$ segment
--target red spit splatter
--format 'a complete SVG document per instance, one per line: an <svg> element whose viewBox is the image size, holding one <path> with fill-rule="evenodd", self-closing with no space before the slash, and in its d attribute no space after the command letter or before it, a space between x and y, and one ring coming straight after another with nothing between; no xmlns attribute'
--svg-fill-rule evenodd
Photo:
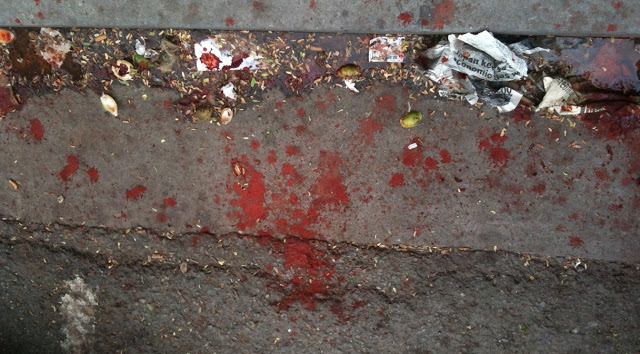
<svg viewBox="0 0 640 354"><path fill-rule="evenodd" d="M316 102L315 105L316 108L320 110L320 112L324 114L326 111L327 107L325 103L323 102Z"/></svg>
<svg viewBox="0 0 640 354"><path fill-rule="evenodd" d="M576 236L572 236L570 239L569 244L572 248L575 248L582 247L584 243L582 239L581 238Z"/></svg>
<svg viewBox="0 0 640 354"><path fill-rule="evenodd" d="M380 96L375 99L375 106L373 110L374 114L382 115L384 112L388 113L392 113L397 108L395 95L390 94L386 94L381 96Z"/></svg>
<svg viewBox="0 0 640 354"><path fill-rule="evenodd" d="M260 146L260 143L259 142L254 140L254 141L251 142L251 148L255 151L257 151Z"/></svg>
<svg viewBox="0 0 640 354"><path fill-rule="evenodd" d="M403 28L404 27L406 27L412 21L412 17L410 13L406 12L399 14L397 18L398 20L402 21Z"/></svg>
<svg viewBox="0 0 640 354"><path fill-rule="evenodd" d="M519 105L511 114L515 121L515 123L519 123L521 121L530 121L532 117L532 113L531 113L530 109L522 105Z"/></svg>
<svg viewBox="0 0 640 354"><path fill-rule="evenodd" d="M30 122L29 127L29 134L37 141L41 141L44 135L44 128L40 121L38 119L34 119Z"/></svg>
<svg viewBox="0 0 640 354"><path fill-rule="evenodd" d="M163 205L165 208L168 207L173 207L177 205L175 198L171 197L172 198L167 198L163 199Z"/></svg>
<svg viewBox="0 0 640 354"><path fill-rule="evenodd" d="M284 267L294 271L295 275L286 283L286 287L279 287L279 289L287 294L284 300L276 304L281 312L289 309L292 303L298 302L311 311L315 308L317 298L326 296L330 287L330 283L336 272L329 258L325 253L315 248L313 244L297 239L290 238L286 240L284 251L281 254L284 260Z"/></svg>
<svg viewBox="0 0 640 354"><path fill-rule="evenodd" d="M231 205L235 207L240 207L242 211L237 211L229 215L238 219L237 226L239 230L245 230L250 227L254 227L259 219L264 219L267 215L265 208L265 184L263 174L256 171L250 164L246 155L242 155L239 161L245 171L244 178L246 182L233 182L233 189L239 197L231 200Z"/></svg>
<svg viewBox="0 0 640 354"><path fill-rule="evenodd" d="M93 167L90 167L86 172L89 177L91 183L94 183L98 181L99 179L99 172L97 168Z"/></svg>
<svg viewBox="0 0 640 354"><path fill-rule="evenodd" d="M142 198L144 194L147 189L146 187L139 185L126 191L126 199L129 200L136 200Z"/></svg>
<svg viewBox="0 0 640 354"><path fill-rule="evenodd" d="M609 24L607 28L607 32L613 32L617 31L618 26L615 24Z"/></svg>
<svg viewBox="0 0 640 354"><path fill-rule="evenodd" d="M17 18L14 20L16 24L21 24L21 20L20 20Z"/></svg>
<svg viewBox="0 0 640 354"><path fill-rule="evenodd" d="M305 110L302 108L300 108L297 112L297 116L301 118L303 118L305 114Z"/></svg>
<svg viewBox="0 0 640 354"><path fill-rule="evenodd" d="M215 55L211 53L203 53L200 58L200 60L209 70L213 70L217 68L218 68L220 62L219 58Z"/></svg>
<svg viewBox="0 0 640 354"><path fill-rule="evenodd" d="M297 171L291 164L285 163L282 167L282 171L281 173L283 177L289 176L289 180L286 183L287 186L299 185L303 183L305 181L305 177L301 176Z"/></svg>
<svg viewBox="0 0 640 354"><path fill-rule="evenodd" d="M44 19L44 16L42 12L38 12L37 15L38 18L40 19Z"/></svg>
<svg viewBox="0 0 640 354"><path fill-rule="evenodd" d="M424 168L425 172L438 169L438 161L433 158L429 157L425 159L425 164Z"/></svg>
<svg viewBox="0 0 640 354"><path fill-rule="evenodd" d="M405 185L404 184L404 178L403 174L397 173L395 174L393 174L391 179L389 183L391 187L396 187Z"/></svg>
<svg viewBox="0 0 640 354"><path fill-rule="evenodd" d="M446 164L451 162L451 157L450 153L446 150L441 150L439 154L440 154L441 159L441 163L442 163Z"/></svg>
<svg viewBox="0 0 640 354"><path fill-rule="evenodd" d="M277 159L275 155L275 150L270 150L267 159L270 165L271 164L276 164L274 163L278 160Z"/></svg>
<svg viewBox="0 0 640 354"><path fill-rule="evenodd" d="M67 163L63 169L58 175L62 180L66 182L67 181L78 171L79 166L79 162L76 156L71 155L67 157Z"/></svg>
<svg viewBox="0 0 640 354"><path fill-rule="evenodd" d="M298 146L287 145L286 148L286 154L289 156L297 156L301 154L300 150Z"/></svg>
<svg viewBox="0 0 640 354"><path fill-rule="evenodd" d="M309 7L309 8L314 9L316 4L315 0L311 0Z"/></svg>
<svg viewBox="0 0 640 354"><path fill-rule="evenodd" d="M373 136L375 132L381 131L383 127L381 123L377 120L371 117L365 119L360 121L360 127L358 131L359 137L366 145L374 145Z"/></svg>
<svg viewBox="0 0 640 354"><path fill-rule="evenodd" d="M402 163L407 166L413 167L417 166L417 164L422 162L423 156L422 151L422 147L420 143L417 143L418 146L412 149L407 148L410 144L406 146L403 150ZM415 144L415 138L413 142Z"/></svg>
<svg viewBox="0 0 640 354"><path fill-rule="evenodd" d="M500 167L501 172L505 166L506 167L507 163L510 158L510 151L500 146L506 141L507 137L505 136L501 136L497 132L488 139L483 139L479 141L479 149L482 151L488 151L490 159L492 160L495 165Z"/></svg>
<svg viewBox="0 0 640 354"><path fill-rule="evenodd" d="M433 29L438 29L442 30L444 25L451 23L455 15L456 7L454 0L447 0L435 6L434 11L435 16L435 20L429 20L423 19L421 23L424 26L429 26Z"/></svg>
<svg viewBox="0 0 640 354"><path fill-rule="evenodd" d="M235 24L233 23L235 23L233 18L231 17L227 17L229 18L226 18L225 22L226 26L231 26Z"/></svg>
<svg viewBox="0 0 640 354"><path fill-rule="evenodd" d="M340 211L341 207L347 209L350 205L350 199L342 176L338 167L345 166L340 158L338 153L321 151L319 167L313 171L320 173L320 177L314 183L311 192L314 197L308 212L309 219L313 222L318 222L319 214L322 210Z"/></svg>

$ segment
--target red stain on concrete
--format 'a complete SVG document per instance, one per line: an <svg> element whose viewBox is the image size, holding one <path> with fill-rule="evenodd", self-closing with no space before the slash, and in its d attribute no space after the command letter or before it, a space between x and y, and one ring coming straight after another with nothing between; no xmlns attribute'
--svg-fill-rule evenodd
<svg viewBox="0 0 640 354"><path fill-rule="evenodd" d="M44 136L45 133L44 128L40 121L38 119L34 119L30 122L29 127L29 135L30 135L37 141L41 141Z"/></svg>
<svg viewBox="0 0 640 354"><path fill-rule="evenodd" d="M67 163L64 167L63 170L58 173L58 175L62 180L66 182L67 181L75 174L76 174L79 168L79 162L76 156L71 155L67 157Z"/></svg>
<svg viewBox="0 0 640 354"><path fill-rule="evenodd" d="M519 105L515 110L511 112L511 117L513 117L515 121L515 123L518 123L522 121L530 121L532 117L532 113L530 109L522 105Z"/></svg>
<svg viewBox="0 0 640 354"><path fill-rule="evenodd" d="M229 18L226 18L225 22L226 26L230 26L234 25L235 22L233 18L231 17L227 17Z"/></svg>
<svg viewBox="0 0 640 354"><path fill-rule="evenodd" d="M267 155L267 159L269 163L270 164L275 164L277 160L276 156L275 155L275 150L270 150L269 153L268 157Z"/></svg>
<svg viewBox="0 0 640 354"><path fill-rule="evenodd" d="M286 154L289 156L298 156L301 154L300 150L298 146L287 145L285 149L286 149Z"/></svg>
<svg viewBox="0 0 640 354"><path fill-rule="evenodd" d="M21 20L20 20L17 18L14 19L15 23L20 25L21 24Z"/></svg>
<svg viewBox="0 0 640 354"><path fill-rule="evenodd" d="M317 102L316 101L315 106L320 112L324 114L326 111L327 107L325 103L323 102Z"/></svg>
<svg viewBox="0 0 640 354"><path fill-rule="evenodd" d="M311 0L309 7L309 8L314 9L316 4L315 0Z"/></svg>
<svg viewBox="0 0 640 354"><path fill-rule="evenodd" d="M285 299L275 304L281 312L289 309L293 303L297 302L309 310L313 310L316 306L317 300L326 296L332 286L331 282L336 272L330 259L325 252L319 250L312 244L299 239L289 238L284 245L284 249L278 254L284 259L284 268L294 271L293 277L277 290L286 294ZM275 248L280 245L274 245Z"/></svg>
<svg viewBox="0 0 640 354"><path fill-rule="evenodd" d="M621 6L622 5L621 2L615 2L614 4L614 8L617 9L619 9Z"/></svg>
<svg viewBox="0 0 640 354"><path fill-rule="evenodd" d="M606 31L609 32L613 32L617 31L618 27L617 24L609 24Z"/></svg>
<svg viewBox="0 0 640 354"><path fill-rule="evenodd" d="M450 153L446 150L442 149L439 154L441 159L441 163L446 164L447 164L451 162L451 157Z"/></svg>
<svg viewBox="0 0 640 354"><path fill-rule="evenodd" d="M303 183L304 182L306 178L300 175L297 171L293 165L287 163L283 164L281 175L285 177L289 176L289 180L286 183L287 186L299 185Z"/></svg>
<svg viewBox="0 0 640 354"><path fill-rule="evenodd" d="M404 178L403 174L399 173L395 173L397 174L393 174L391 179L389 183L391 187L396 187L405 185L404 184Z"/></svg>
<svg viewBox="0 0 640 354"><path fill-rule="evenodd" d="M238 219L237 226L241 231L256 226L258 220L263 219L268 215L265 209L265 184L263 174L257 171L250 165L247 157L244 154L239 161L246 172L243 177L244 181L233 183L233 190L238 197L231 200L231 206L240 207L242 211L237 211L229 215Z"/></svg>
<svg viewBox="0 0 640 354"><path fill-rule="evenodd" d="M381 131L383 127L381 123L377 120L371 117L366 118L360 121L360 127L358 131L359 137L366 145L374 145L374 141L373 137L375 132Z"/></svg>
<svg viewBox="0 0 640 354"><path fill-rule="evenodd" d="M599 180L604 181L608 180L611 178L606 169L597 169L593 171L595 175Z"/></svg>
<svg viewBox="0 0 640 354"><path fill-rule="evenodd" d="M255 151L257 151L260 146L260 143L259 142L254 140L254 141L251 142L251 148Z"/></svg>
<svg viewBox="0 0 640 354"><path fill-rule="evenodd" d="M543 194L546 189L546 184L543 182L535 186L531 189L532 192L540 194Z"/></svg>
<svg viewBox="0 0 640 354"><path fill-rule="evenodd" d="M506 136L501 136L497 132L488 139L484 139L480 140L478 145L480 151L484 151L488 152L490 158L496 166L500 167L501 172L505 166L506 167L507 163L510 158L510 151L502 147L507 138Z"/></svg>
<svg viewBox="0 0 640 354"><path fill-rule="evenodd" d="M582 247L584 244L583 240L579 237L575 236L572 236L569 241L569 245L573 248L575 248Z"/></svg>
<svg viewBox="0 0 640 354"><path fill-rule="evenodd" d="M438 29L442 30L445 25L450 24L454 17L455 16L456 8L455 2L452 0L447 0L435 6L434 11L435 19L428 20L424 18L421 23L424 26L428 26L434 29Z"/></svg>
<svg viewBox="0 0 640 354"><path fill-rule="evenodd" d="M172 197L171 198L167 198L163 199L163 205L165 208L168 207L173 207L177 205L176 199Z"/></svg>
<svg viewBox="0 0 640 354"><path fill-rule="evenodd" d="M321 175L315 182L310 192L314 197L308 212L309 219L313 222L317 222L320 216L320 212L324 210L331 211L341 211L342 208L347 209L350 205L350 199L339 168L344 166L343 162L340 158L338 153L332 152L321 151L319 167L313 170Z"/></svg>
<svg viewBox="0 0 640 354"><path fill-rule="evenodd" d="M405 27L412 22L412 17L410 13L406 12L403 13L399 14L397 18L400 21L402 21L402 25Z"/></svg>
<svg viewBox="0 0 640 354"><path fill-rule="evenodd" d="M44 16L42 12L38 12L37 15L38 18L40 19L44 19Z"/></svg>
<svg viewBox="0 0 640 354"><path fill-rule="evenodd" d="M424 169L426 171L437 170L438 168L438 162L434 158L428 157L427 159L426 157Z"/></svg>
<svg viewBox="0 0 640 354"><path fill-rule="evenodd" d="M297 116L301 118L303 118L305 114L305 110L302 108L300 108L297 112Z"/></svg>
<svg viewBox="0 0 640 354"><path fill-rule="evenodd" d="M422 148L421 144L417 143L418 146L412 149L409 149L408 144L403 150L402 159L402 163L407 166L411 167L415 167L420 163L422 163L423 157Z"/></svg>
<svg viewBox="0 0 640 354"><path fill-rule="evenodd" d="M142 198L147 188L141 185L132 188L126 191L126 199L129 200L136 200Z"/></svg>
<svg viewBox="0 0 640 354"><path fill-rule="evenodd" d="M91 183L93 183L98 182L99 178L99 172L97 168L93 167L90 167L86 172L89 177Z"/></svg>
<svg viewBox="0 0 640 354"><path fill-rule="evenodd" d="M381 96L380 96L375 99L375 106L373 112L375 114L391 113L397 109L396 100L395 96L391 94L386 94Z"/></svg>

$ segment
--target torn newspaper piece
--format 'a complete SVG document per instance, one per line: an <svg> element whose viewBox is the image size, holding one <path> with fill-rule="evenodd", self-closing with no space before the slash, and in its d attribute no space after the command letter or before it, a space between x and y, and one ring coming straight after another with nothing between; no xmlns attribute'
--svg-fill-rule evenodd
<svg viewBox="0 0 640 354"><path fill-rule="evenodd" d="M403 62L404 60L405 54L402 47L402 42L405 37L386 37L377 37L370 40L369 45L369 62Z"/></svg>
<svg viewBox="0 0 640 354"><path fill-rule="evenodd" d="M508 88L484 89L478 93L474 83L478 81L499 82L519 80L527 75L527 62L518 56L507 46L498 40L489 31L484 31L478 34L449 35L448 41L443 41L426 51L426 57L431 60L429 69L427 73L428 77L440 84L439 91L440 96L447 97L454 96L463 97L471 104L475 104L479 99L497 108L502 113L508 112L516 108L522 97L521 93ZM525 53L528 49L523 43L517 43L516 49L521 53ZM532 53L544 49L535 48Z"/></svg>

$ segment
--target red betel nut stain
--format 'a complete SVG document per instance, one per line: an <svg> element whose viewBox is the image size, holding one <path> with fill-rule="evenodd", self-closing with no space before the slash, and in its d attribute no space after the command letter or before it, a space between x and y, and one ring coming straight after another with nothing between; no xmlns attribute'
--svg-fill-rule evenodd
<svg viewBox="0 0 640 354"><path fill-rule="evenodd" d="M126 191L126 199L129 200L136 200L142 198L144 194L147 189L146 187L139 185Z"/></svg>
<svg viewBox="0 0 640 354"><path fill-rule="evenodd" d="M67 164L63 169L58 175L63 181L67 182L78 170L79 166L79 162L76 156L71 155L67 157Z"/></svg>
<svg viewBox="0 0 640 354"><path fill-rule="evenodd" d="M166 198L164 199L163 200L163 206L166 207L173 207L177 205L175 198Z"/></svg>
<svg viewBox="0 0 640 354"><path fill-rule="evenodd" d="M410 13L406 12L399 14L397 18L398 20L402 21L402 25L405 27L412 21L412 17Z"/></svg>
<svg viewBox="0 0 640 354"><path fill-rule="evenodd" d="M404 184L404 178L403 174L399 173L396 173L395 175L394 173L389 183L391 187L396 187L405 185Z"/></svg>
<svg viewBox="0 0 640 354"><path fill-rule="evenodd" d="M34 119L30 122L29 127L29 135L30 135L37 141L41 141L44 135L44 128L40 121L38 119Z"/></svg>
<svg viewBox="0 0 640 354"><path fill-rule="evenodd" d="M94 183L98 181L99 179L99 172L97 168L93 167L92 167L87 170L87 174L89 177L91 183Z"/></svg>

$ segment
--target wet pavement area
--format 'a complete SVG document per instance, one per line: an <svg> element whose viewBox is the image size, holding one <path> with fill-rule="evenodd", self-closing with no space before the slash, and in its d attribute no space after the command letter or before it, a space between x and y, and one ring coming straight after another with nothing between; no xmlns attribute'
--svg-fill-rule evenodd
<svg viewBox="0 0 640 354"><path fill-rule="evenodd" d="M438 97L437 86L425 75L426 59L420 54L443 38L408 35L402 43L406 56L402 63L369 63L369 42L374 35L267 32L225 32L210 35L236 52L227 69L234 69L256 54L266 58L263 68L197 72L194 46L211 34L203 31L165 30L60 29L60 35L38 29L13 29L14 40L2 47L0 84L0 214L2 218L3 313L32 313L36 333L48 333L39 350L100 350L117 351L132 342L133 352L155 352L155 344L142 344L133 337L180 338L173 350L208 352L215 343L226 350L294 350L311 341L317 350L372 350L402 346L408 351L428 348L428 338L439 338L434 351L479 346L488 350L523 350L532 346L570 344L571 348L600 350L637 348L637 264L640 260L638 212L640 205L640 110L638 106L640 54L633 39L530 37L534 44L551 50L529 58L530 76L507 84L525 97L513 112L501 113L491 106ZM537 80L552 75L565 77L590 109L579 115L563 115L535 108L545 94ZM28 280L44 289L26 308L15 305L17 285ZM70 334L60 327L77 319L80 312L97 324L95 335ZM581 320L548 329L544 319L556 323L573 303L584 314ZM503 324L472 332L497 311L510 314ZM135 56L135 40L143 36L158 55ZM399 121L408 111L422 112L421 123L407 130ZM488 297L487 307L452 326L446 316L473 311ZM549 289L563 289L566 276L574 280L558 299L536 299ZM139 323L117 332L112 323L123 320L131 312ZM100 99L105 93L117 103L117 117L106 111ZM79 310L63 298L66 291L73 298L96 304ZM5 321L0 339L8 343L20 343ZM424 300L438 308L434 324L425 319ZM630 296L627 302L607 293L602 281ZM599 320L589 314L606 301L611 311ZM408 327L429 333L417 338L396 336ZM202 311L226 318L235 325L215 325ZM259 331L261 344L252 349L241 344ZM501 274L517 281L496 287L494 277ZM439 283L422 277L440 267ZM234 86L235 100L220 91L231 82ZM461 305L451 297L469 296L470 305ZM209 339L187 347L197 333ZM185 323L167 327L178 312ZM283 332L274 333L258 325L262 321ZM527 304L521 313L530 323L511 315ZM348 89L345 76L352 79L358 92ZM159 321L143 331L146 317ZM232 112L232 120L221 120L225 108ZM517 42L523 37L500 37L506 41ZM295 327L284 332L283 320ZM67 318L51 322L61 311ZM529 294L516 302L518 291ZM355 332L354 342L343 341ZM174 331L191 333L181 338Z"/></svg>

